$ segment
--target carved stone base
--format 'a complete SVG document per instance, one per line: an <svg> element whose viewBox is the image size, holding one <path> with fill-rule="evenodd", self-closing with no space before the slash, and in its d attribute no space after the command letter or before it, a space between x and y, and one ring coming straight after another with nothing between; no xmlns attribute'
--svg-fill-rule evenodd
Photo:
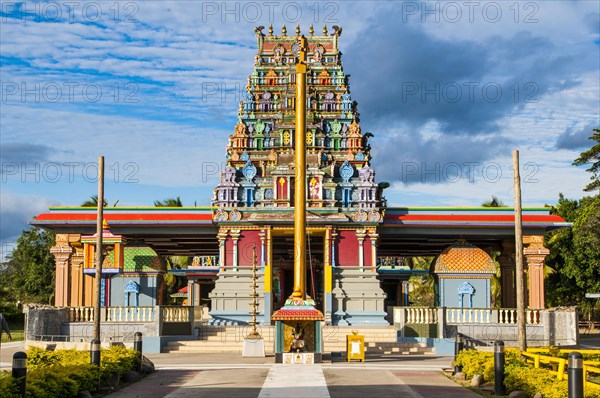
<svg viewBox="0 0 600 398"><path fill-rule="evenodd" d="M228 325L247 324L251 321L250 313L251 309L252 279L252 272L250 267L239 267L237 271L229 269L225 271L220 272L215 283L215 287L209 295L211 299L212 307L210 314L212 318L208 323L214 325ZM259 293L264 291L264 275L258 274L257 287L259 307L258 308L257 322L265 324L264 313L264 293ZM270 323L269 319L266 323Z"/></svg>
<svg viewBox="0 0 600 398"><path fill-rule="evenodd" d="M265 350L264 339L260 338L261 339L245 338L244 340L242 357L246 358L247 357L265 357Z"/></svg>
<svg viewBox="0 0 600 398"><path fill-rule="evenodd" d="M333 324L340 326L345 325L382 326L390 325L385 319L387 314L384 309L384 301L386 296L380 286L380 282L377 278L377 274L370 268L365 268L362 272L360 269L347 267L346 268L336 267L334 270L334 279L335 287L333 291L334 296L333 301L334 305Z"/></svg>

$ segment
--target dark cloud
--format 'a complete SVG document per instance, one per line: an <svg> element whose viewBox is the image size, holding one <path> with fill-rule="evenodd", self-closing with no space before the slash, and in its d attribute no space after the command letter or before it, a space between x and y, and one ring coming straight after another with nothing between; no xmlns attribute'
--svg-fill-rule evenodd
<svg viewBox="0 0 600 398"><path fill-rule="evenodd" d="M593 128L600 128L600 120L595 122L591 122L580 128L570 127L565 130L557 139L556 146L559 149L581 149L592 146L592 142L588 139L593 133Z"/></svg>
<svg viewBox="0 0 600 398"><path fill-rule="evenodd" d="M46 145L42 145L23 143L3 143L0 146L0 158L2 162L29 163L48 160L50 154L54 152L54 149Z"/></svg>
<svg viewBox="0 0 600 398"><path fill-rule="evenodd" d="M29 222L37 215L47 210L49 206L53 206L59 203L44 197L21 195L16 195L3 192L0 198L0 259L4 258L8 253L23 230L30 228Z"/></svg>
<svg viewBox="0 0 600 398"><path fill-rule="evenodd" d="M558 50L550 39L522 31L509 37L494 36L482 41L435 38L425 32L420 25L399 23L402 17L387 9L387 14L378 16L346 51L347 56L346 71L361 78L351 80L353 95L358 101L363 121L380 130L392 127L408 127L417 129L432 121L437 123L441 132L456 135L469 135L488 134L499 130L503 118L531 102L537 102L545 93L560 91L580 84L578 78L583 71L597 69L597 60L593 61L594 54L589 54L578 47Z"/></svg>
<svg viewBox="0 0 600 398"><path fill-rule="evenodd" d="M46 209L35 203L28 202L26 199L21 198L17 201L15 197L3 195L0 201L0 241L15 240L23 230L28 228L28 222L32 219L34 215L39 213L40 209Z"/></svg>
<svg viewBox="0 0 600 398"><path fill-rule="evenodd" d="M594 13L590 13L586 15L584 19L585 19L586 25L590 32L598 38L600 35L600 28L599 30L600 22L600 15L599 11Z"/></svg>
<svg viewBox="0 0 600 398"><path fill-rule="evenodd" d="M409 183L442 183L452 179L458 173L464 178L472 179L468 172L485 173L485 167L493 174L500 166L490 163L490 159L509 156L513 141L498 135L505 118L518 112L529 104L540 101L544 95L570 89L581 84L581 74L598 68L595 54L584 46L559 47L550 38L523 31L512 34L492 36L482 40L461 40L434 37L423 30L423 25L397 22L402 20L398 13L388 9L385 14L378 15L366 26L363 34L345 50L345 71L353 75L350 85L354 99L358 101L363 131L374 131L373 150L373 164L377 171L379 180ZM424 131L431 131L433 125L436 130L435 139L428 138Z"/></svg>
<svg viewBox="0 0 600 398"><path fill-rule="evenodd" d="M500 165L487 160L502 155L510 155L510 140L491 136L480 137L462 136L449 140L443 138L435 139L424 139L418 134L405 132L386 137L382 140L373 143L373 152L374 166L377 171L377 177L378 181L401 182L406 184L417 183L435 183L455 182L459 180L476 181L484 178L498 181L502 174L510 171L501 169Z"/></svg>

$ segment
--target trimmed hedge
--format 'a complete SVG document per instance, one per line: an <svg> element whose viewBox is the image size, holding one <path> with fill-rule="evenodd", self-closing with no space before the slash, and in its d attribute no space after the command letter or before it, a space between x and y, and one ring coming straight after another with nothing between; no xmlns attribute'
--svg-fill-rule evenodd
<svg viewBox="0 0 600 398"><path fill-rule="evenodd" d="M565 398L568 394L568 385L566 380L559 381L556 377L547 370L542 368L537 369L521 360L521 353L518 349L508 348L505 351L505 385L507 393L518 390L522 390L526 392L528 397L532 397L539 391L544 398ZM493 382L494 376L494 364L493 353L479 351L468 349L460 352L457 356L454 365L462 366L462 370L469 379L476 374L482 374L485 381ZM586 398L600 398L600 391L595 387L589 384L584 393Z"/></svg>
<svg viewBox="0 0 600 398"><path fill-rule="evenodd" d="M90 364L90 355L88 351L66 350L48 351L35 347L28 349L27 398L61 398L76 397L79 391L88 391L93 392L97 391L100 384L104 383L114 374L137 369L140 360L139 353L133 350L118 346L114 346L109 349L103 349L101 353L101 360L100 369L94 365ZM0 372L0 388L2 398L19 398L18 385L9 372Z"/></svg>

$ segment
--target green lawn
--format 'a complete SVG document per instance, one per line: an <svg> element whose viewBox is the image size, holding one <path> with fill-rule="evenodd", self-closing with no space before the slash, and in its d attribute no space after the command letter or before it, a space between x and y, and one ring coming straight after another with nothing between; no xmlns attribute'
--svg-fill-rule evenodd
<svg viewBox="0 0 600 398"><path fill-rule="evenodd" d="M22 322L9 322L9 327L11 331L12 339L12 341L23 341L24 339L24 326ZM8 341L6 333L2 333L2 341L3 343Z"/></svg>

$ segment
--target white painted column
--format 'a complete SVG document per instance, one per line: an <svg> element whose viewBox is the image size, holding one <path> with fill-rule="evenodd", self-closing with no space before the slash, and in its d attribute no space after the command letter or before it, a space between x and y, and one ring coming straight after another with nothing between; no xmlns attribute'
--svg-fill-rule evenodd
<svg viewBox="0 0 600 398"><path fill-rule="evenodd" d="M225 244L227 237L227 231L222 231L218 234L219 248L219 266L224 268L225 264Z"/></svg>
<svg viewBox="0 0 600 398"><path fill-rule="evenodd" d="M238 242L240 235L240 231L238 230L233 230L231 231L231 235L233 242L233 271L238 271Z"/></svg>
<svg viewBox="0 0 600 398"><path fill-rule="evenodd" d="M376 249L377 241L379 235L375 233L370 233L369 236L371 243L371 253L372 261L371 263L373 267L376 267L377 263L377 247Z"/></svg>
<svg viewBox="0 0 600 398"><path fill-rule="evenodd" d="M358 248L359 253L358 254L359 259L358 257L359 268L361 272L364 272L364 246L363 246L365 235L366 237L366 231L362 230L357 230L356 233L359 245Z"/></svg>
<svg viewBox="0 0 600 398"><path fill-rule="evenodd" d="M331 266L334 267L336 266L335 250L337 237L337 232L333 231L332 230L331 237L332 237L331 242Z"/></svg>

